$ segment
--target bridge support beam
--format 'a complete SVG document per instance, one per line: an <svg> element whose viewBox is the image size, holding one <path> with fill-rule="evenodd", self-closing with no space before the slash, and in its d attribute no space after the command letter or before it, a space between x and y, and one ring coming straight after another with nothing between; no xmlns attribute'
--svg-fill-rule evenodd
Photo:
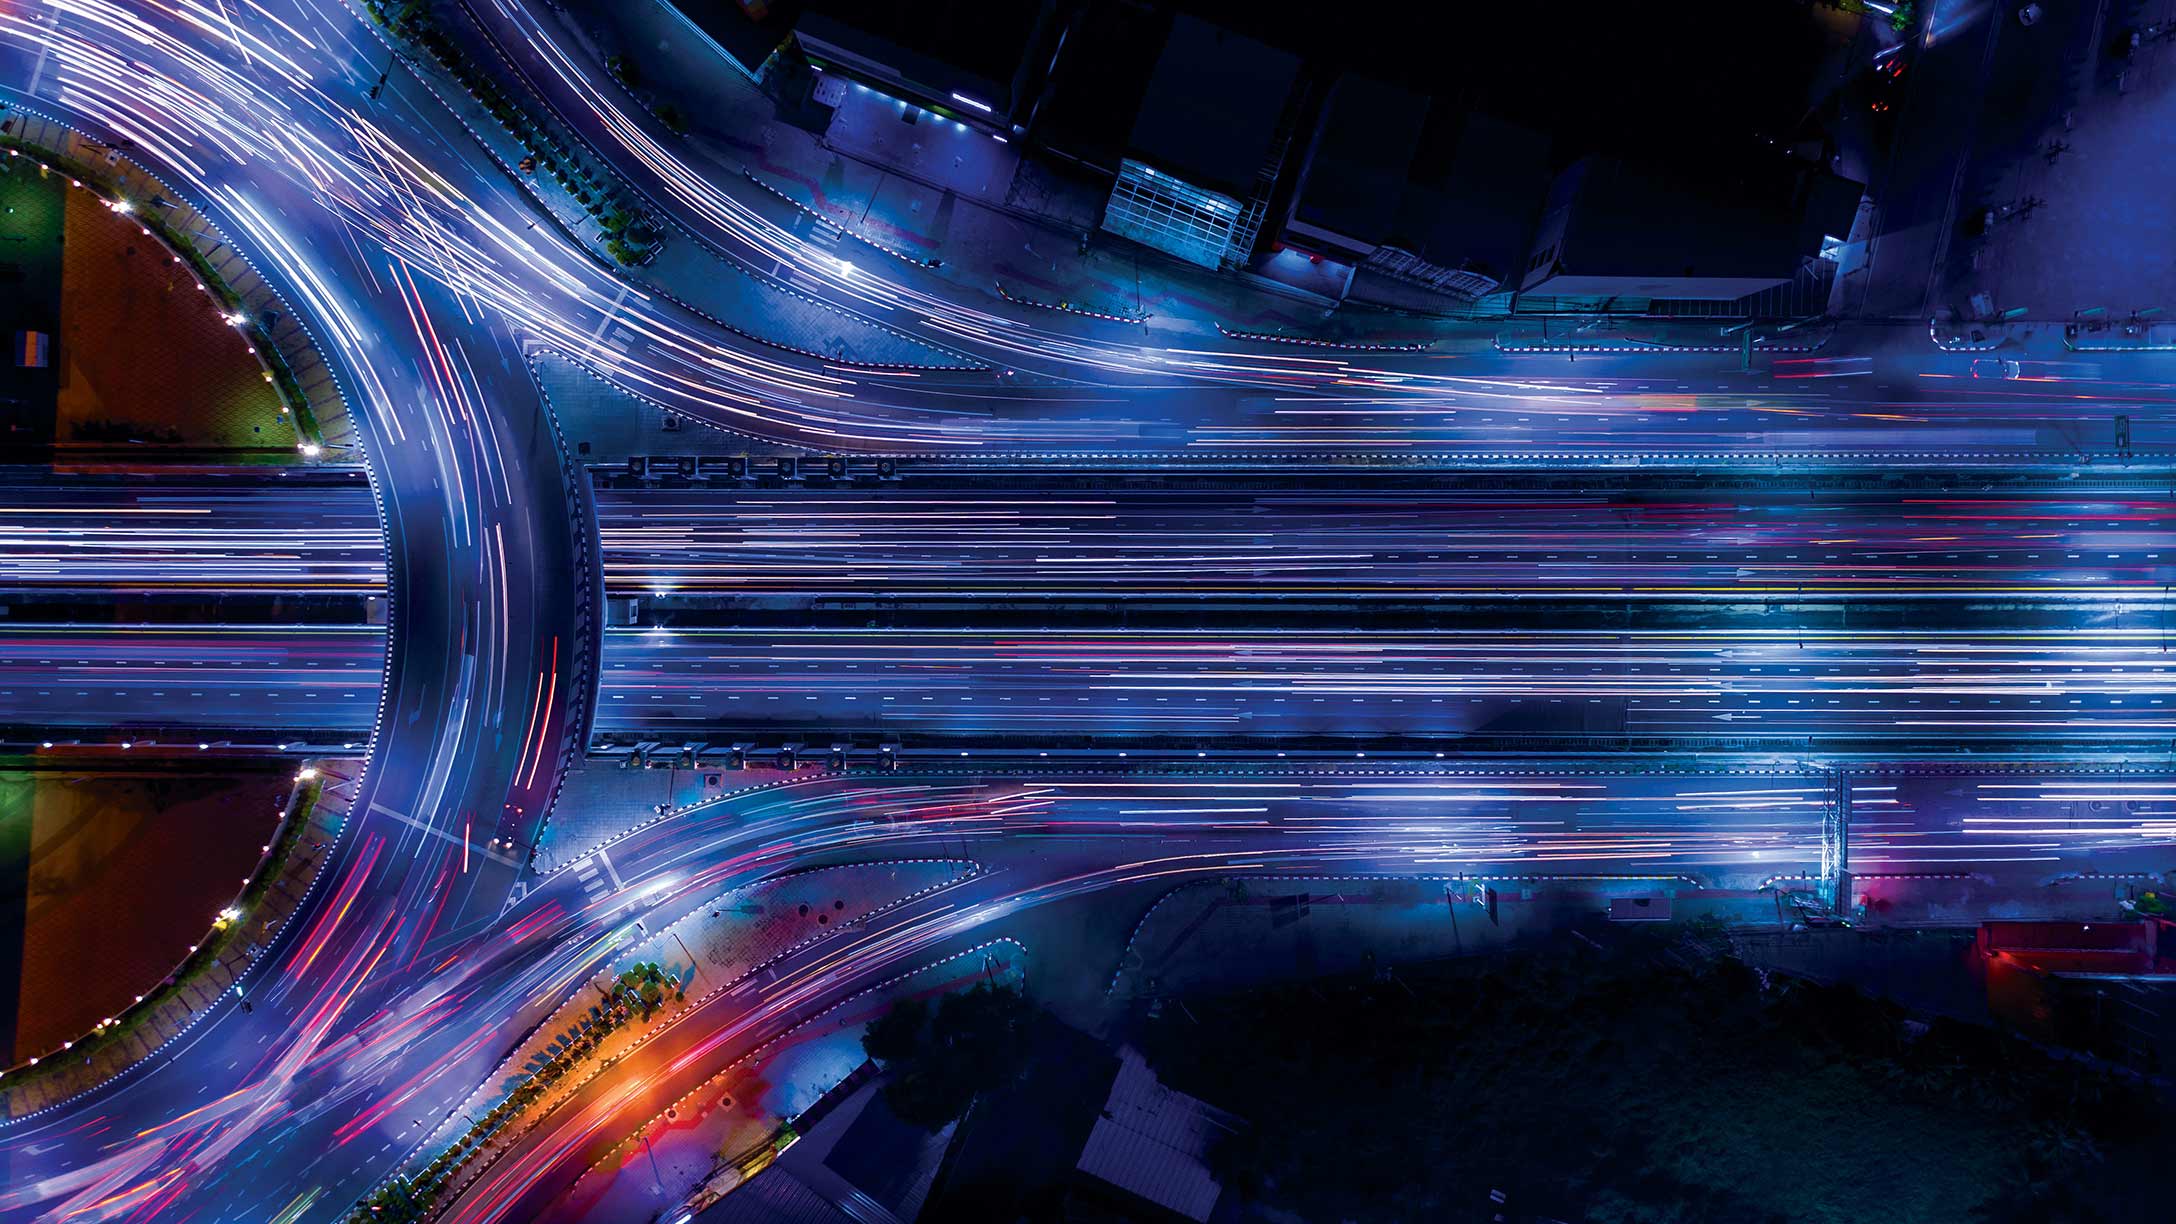
<svg viewBox="0 0 2176 1224"><path fill-rule="evenodd" d="M1838 768L1830 773L1829 792L1823 813L1821 870L1823 899L1837 916L1848 914L1851 897L1849 853L1849 831L1852 801L1851 779L1849 773Z"/></svg>

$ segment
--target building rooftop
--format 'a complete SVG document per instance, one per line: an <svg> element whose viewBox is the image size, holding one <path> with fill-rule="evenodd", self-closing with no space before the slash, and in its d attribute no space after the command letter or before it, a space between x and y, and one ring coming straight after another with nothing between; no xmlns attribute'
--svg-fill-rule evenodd
<svg viewBox="0 0 2176 1224"><path fill-rule="evenodd" d="M1076 15L1054 69L1051 95L1036 115L1034 131L1038 142L1069 158L1114 174L1126 153L1133 122L1150 79L1171 20L1167 12L1119 0L1096 0Z"/></svg>
<svg viewBox="0 0 2176 1224"><path fill-rule="evenodd" d="M989 105L996 114L1012 114L1021 100L1013 95L1024 64L1044 32L1053 6L1028 0L938 0L910 6L876 0L812 0L796 24L796 33L805 39L840 49L930 91L939 102L955 91Z"/></svg>
<svg viewBox="0 0 2176 1224"><path fill-rule="evenodd" d="M971 1117L959 1127L941 1173L922 1210L922 1218L933 1220L1012 1220L1027 1217L1031 1203L1060 1193L1073 1176L1074 1159L1090 1129L1119 1061L1103 1043L1042 1013L1029 1025L1029 1059L1019 1082L978 1099Z"/></svg>
<svg viewBox="0 0 2176 1224"><path fill-rule="evenodd" d="M1608 156L1592 156L1577 162L1557 178L1549 203L1524 284L1529 291L1545 284L1556 294L1607 291L1683 296L1725 295L1758 281L1777 283L1793 277L1805 260L1818 253L1822 233L1847 229L1862 186L1782 157L1732 168L1731 175L1705 174Z"/></svg>
<svg viewBox="0 0 2176 1224"><path fill-rule="evenodd" d="M1245 199L1273 144L1301 63L1298 57L1182 13L1174 21L1136 117L1130 142L1134 157L1193 184Z"/></svg>
<svg viewBox="0 0 2176 1224"><path fill-rule="evenodd" d="M1095 1122L1077 1165L1080 1171L1139 1198L1200 1222L1209 1220L1222 1189L1207 1169L1207 1159L1212 1146L1237 1126L1231 1116L1192 1097L1164 1086L1137 1051L1129 1047L1121 1050L1119 1068L1101 1116Z"/></svg>
<svg viewBox="0 0 2176 1224"><path fill-rule="evenodd" d="M801 7L798 0L783 0L779 3L756 7L754 13L733 0L666 0L745 73L754 76L775 51L790 38Z"/></svg>
<svg viewBox="0 0 2176 1224"><path fill-rule="evenodd" d="M1364 247L1384 241L1395 226L1403 187L1420 139L1429 106L1428 100L1398 87L1364 77L1347 75L1338 82L1325 106L1320 131L1293 212L1293 221L1310 229L1340 236Z"/></svg>
<svg viewBox="0 0 2176 1224"><path fill-rule="evenodd" d="M1739 189L1706 188L1651 165L1610 157L1591 157L1568 169L1552 208L1561 201L1577 207L1563 242L1565 266L1580 275L1638 275L1658 269L1691 277L1786 276L1797 261L1797 226L1785 224L1774 200Z"/></svg>
<svg viewBox="0 0 2176 1224"><path fill-rule="evenodd" d="M853 1224L858 1218L832 1204L787 1170L774 1165L743 1184L695 1217L696 1224Z"/></svg>
<svg viewBox="0 0 2176 1224"><path fill-rule="evenodd" d="M1514 281L1529 251L1532 235L1550 184L1550 141L1541 133L1484 113L1443 110L1430 114L1387 242L1446 268L1474 270L1499 281Z"/></svg>

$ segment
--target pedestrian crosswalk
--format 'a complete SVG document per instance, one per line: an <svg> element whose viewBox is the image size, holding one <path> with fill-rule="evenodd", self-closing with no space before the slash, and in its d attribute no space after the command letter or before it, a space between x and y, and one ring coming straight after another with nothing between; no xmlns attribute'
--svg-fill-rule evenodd
<svg viewBox="0 0 2176 1224"><path fill-rule="evenodd" d="M606 852L601 850L577 864L574 870L574 875L581 886L587 900L594 902L609 896L621 889L622 883Z"/></svg>
<svg viewBox="0 0 2176 1224"><path fill-rule="evenodd" d="M811 219L811 231L807 236L808 245L824 253L836 256L838 247L844 236L844 231L836 225Z"/></svg>

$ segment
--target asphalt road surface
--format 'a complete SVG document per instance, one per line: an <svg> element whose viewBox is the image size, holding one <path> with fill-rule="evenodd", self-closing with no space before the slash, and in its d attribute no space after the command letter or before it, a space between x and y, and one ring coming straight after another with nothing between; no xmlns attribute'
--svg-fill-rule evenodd
<svg viewBox="0 0 2176 1224"><path fill-rule="evenodd" d="M1061 512L1048 549L1008 529L958 568L965 592L1026 578L1142 593L1173 563L1263 595L1347 584L1419 593L1465 584L1553 591L1565 565L1678 594L1857 570L1849 581L1999 596L2076 579L2125 590L2051 626L1626 636L1544 624L1524 637L1285 635L1012 629L901 632L677 626L603 634L591 499L525 361L546 348L731 437L736 449L940 455L962 465L1048 455L1237 463L1435 457L1464 467L1942 463L1973 471L2121 467L2117 417L2130 418L2130 462L2162 466L2176 444L2161 358L2129 353L2052 361L2030 379L1973 379L1972 356L1930 347L1923 322L1824 330L1798 355L1684 349L1477 333L1421 353L1324 354L1092 321L963 300L914 267L841 262L741 177L688 163L541 9L493 5L459 38L589 141L671 222L798 293L962 353L976 369L868 370L763 345L764 317L717 323L614 276L552 228L457 116L474 113L435 72L406 67L355 10L282 0L210 10L92 3L0 14L0 74L9 102L118 142L210 215L309 323L360 430L337 458L367 463L379 496L388 630L296 632L268 650L264 629L12 626L4 643L8 718L122 727L141 717L352 718L370 759L337 850L305 906L240 983L252 1010L224 1000L145 1065L100 1092L0 1127L0 1215L11 1220L331 1220L420 1151L523 1030L648 921L672 919L732 884L823 861L968 850L997 870L774 965L776 989L707 1003L520 1141L443 1219L529 1219L683 1087L870 984L986 938L1007 919L1149 881L1251 871L1444 873L1508 862L1566 872L1803 873L1817 862L1823 773L1787 757L1697 781L1522 770L1399 778L1352 763L1196 775L835 776L756 788L657 821L612 847L614 888L598 896L572 872L531 879L495 846L531 843L598 710L668 696L698 722L757 695L818 722L847 718L845 698L913 697L933 734L984 734L1014 707L1078 696L1120 733L1160 696L1301 730L1333 699L1381 728L1447 734L1505 723L1507 704L1566 702L1629 726L1806 716L1866 731L1923 716L1962 740L1994 725L2083 750L2133 732L2165 737L2155 529L2166 488L2123 499L2040 490L2008 542L1999 516L1946 499L1893 516L1837 498L1810 513L1843 537L1800 535L1762 507L1665 512L1681 555L1621 538L1631 502L1554 504L1561 540L1516 539L1524 511L1464 494L1473 542L1432 550L1380 499L1259 509L1269 550L1380 550L1299 570L1195 560L1242 509L1237 500L1120 499L1113 522L1160 537L1142 559ZM2046 872L2166 866L2166 783L2084 763L1972 781L1938 771L1847 784L1880 860ZM345 543L280 558L271 515L237 528L234 557L170 532L116 549L4 536L11 573L96 590L242 581L367 583L359 516L288 506L304 522L345 522ZM690 507L624 513L602 564L630 587L674 578L650 530L681 521L688 585L721 594L715 557L763 540L780 599L815 607L814 549L786 564L747 506L702 527ZM89 534L116 491L90 480L48 502L8 489ZM859 510L875 558L910 560L930 544L881 514ZM764 509L813 542L808 497ZM1926 578L1954 552L1966 577Z"/></svg>

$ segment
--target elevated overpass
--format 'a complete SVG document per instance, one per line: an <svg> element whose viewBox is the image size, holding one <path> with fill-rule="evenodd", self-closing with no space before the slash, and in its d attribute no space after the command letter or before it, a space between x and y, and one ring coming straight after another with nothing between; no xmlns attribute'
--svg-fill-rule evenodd
<svg viewBox="0 0 2176 1224"><path fill-rule="evenodd" d="M900 752L1222 754L1766 751L1833 756L2165 753L2176 736L2167 652L2176 511L2165 471L1992 470L1377 472L1359 489L1327 465L1020 469L904 460L877 468L799 464L792 480L752 462L699 479L603 477L595 494L606 590L623 622L605 633L594 745L606 751L698 743L715 752ZM386 636L370 615L385 578L370 490L357 472L319 469L76 474L49 484L0 468L0 605L0 740L18 747L88 737L145 746L215 742L269 752L358 742L375 720Z"/></svg>

